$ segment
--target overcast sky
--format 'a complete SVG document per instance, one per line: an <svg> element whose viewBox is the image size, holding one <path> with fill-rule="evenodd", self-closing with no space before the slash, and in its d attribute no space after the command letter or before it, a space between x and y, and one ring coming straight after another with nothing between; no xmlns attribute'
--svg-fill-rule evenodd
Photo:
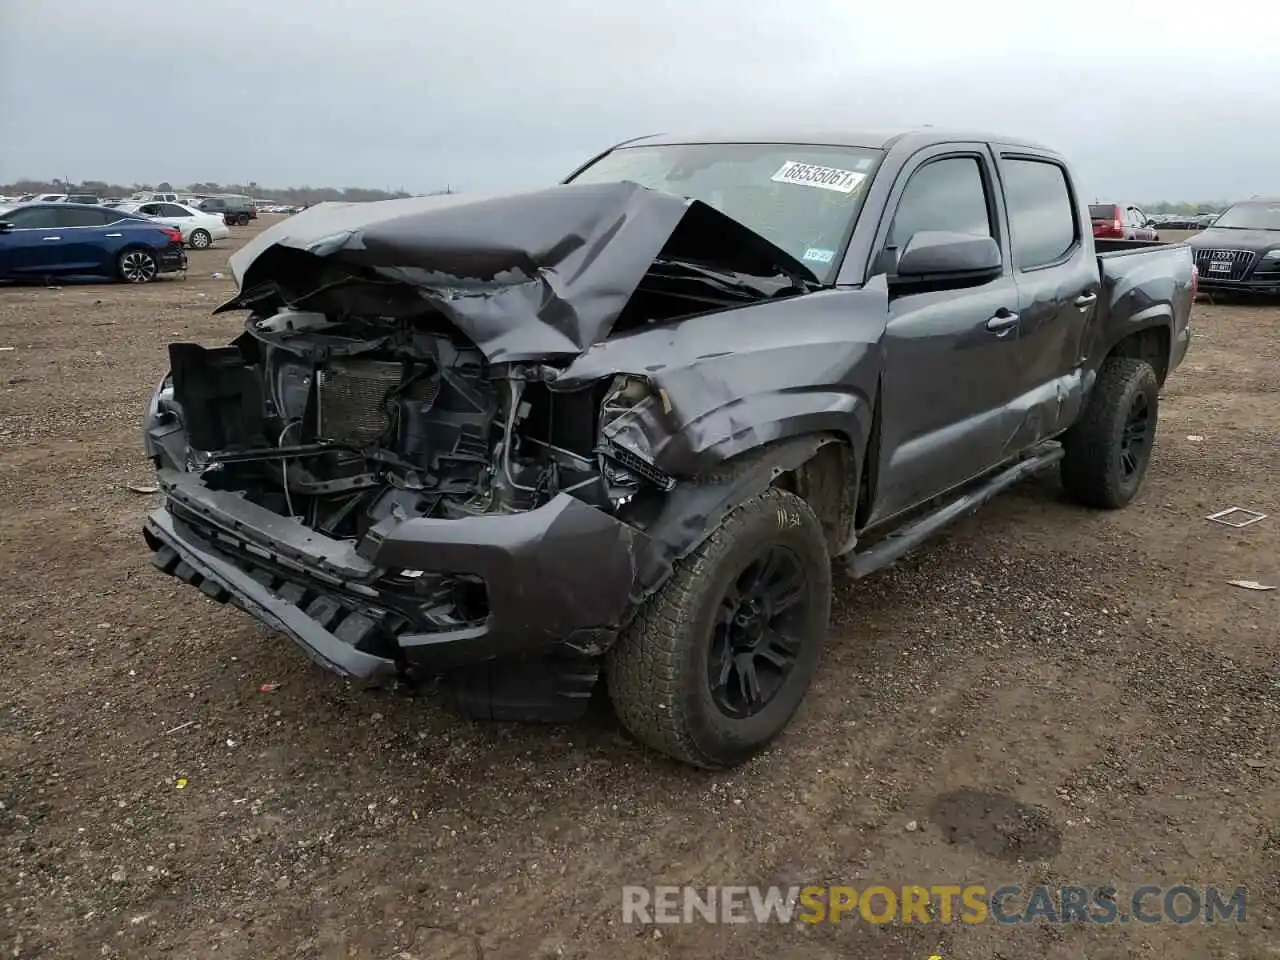
<svg viewBox="0 0 1280 960"><path fill-rule="evenodd" d="M760 126L911 125L978 127L1039 140L1066 152L1091 199L1217 199L1280 191L1280 5L1262 2L1216 8L1199 0L1090 0L1040 4L1007 0L860 2L853 0L532 0L211 0L143 5L112 0L0 0L0 183L28 176L132 182L255 181L259 184L484 190L552 183L597 150L635 134Z"/></svg>

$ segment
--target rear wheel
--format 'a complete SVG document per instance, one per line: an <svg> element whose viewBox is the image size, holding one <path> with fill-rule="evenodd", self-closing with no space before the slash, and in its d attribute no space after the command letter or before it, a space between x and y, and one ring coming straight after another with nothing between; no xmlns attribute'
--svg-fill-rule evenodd
<svg viewBox="0 0 1280 960"><path fill-rule="evenodd" d="M128 283L148 283L155 279L158 273L158 263L154 255L148 250L140 248L132 248L121 253L117 263L119 276L122 281Z"/></svg>
<svg viewBox="0 0 1280 960"><path fill-rule="evenodd" d="M611 650L606 664L608 688L619 720L638 740L657 750L694 766L714 768L738 765L762 749L788 725L811 683L828 623L831 600L830 565L823 528L806 502L788 492L772 490L739 506L701 546L679 564L669 580L648 601Z"/></svg>
<svg viewBox="0 0 1280 960"><path fill-rule="evenodd" d="M1158 419L1159 384L1155 373L1148 361L1113 356L1104 362L1086 408L1080 419L1063 437L1065 455L1061 465L1062 482L1068 495L1081 504L1099 509L1118 509L1130 503L1140 488L1152 455Z"/></svg>
<svg viewBox="0 0 1280 960"><path fill-rule="evenodd" d="M205 249L211 245L212 238L209 232L199 227L191 233L189 241L190 245L193 249Z"/></svg>
<svg viewBox="0 0 1280 960"><path fill-rule="evenodd" d="M246 226L249 224L250 220L249 216L246 214L241 214L236 218L236 223L241 226Z"/></svg>

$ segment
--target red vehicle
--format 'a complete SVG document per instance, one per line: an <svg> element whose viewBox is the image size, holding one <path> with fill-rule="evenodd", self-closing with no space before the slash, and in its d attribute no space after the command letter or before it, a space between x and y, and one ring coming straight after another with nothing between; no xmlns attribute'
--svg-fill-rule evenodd
<svg viewBox="0 0 1280 960"><path fill-rule="evenodd" d="M1096 203L1089 206L1094 238L1100 238L1157 241L1159 237L1155 224L1139 207L1131 204L1105 203Z"/></svg>

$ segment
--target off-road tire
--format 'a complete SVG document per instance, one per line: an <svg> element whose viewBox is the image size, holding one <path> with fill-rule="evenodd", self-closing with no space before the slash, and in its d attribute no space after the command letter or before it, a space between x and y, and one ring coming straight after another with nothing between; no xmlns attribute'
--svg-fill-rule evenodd
<svg viewBox="0 0 1280 960"><path fill-rule="evenodd" d="M189 246L193 249L205 249L211 246L212 242L212 238L210 233L202 228L199 228L193 231L189 239Z"/></svg>
<svg viewBox="0 0 1280 960"><path fill-rule="evenodd" d="M1099 509L1116 509L1128 506L1140 488L1150 461L1157 429L1159 384L1154 370L1147 361L1132 358L1112 357L1104 361L1086 407L1079 421L1064 434L1062 441L1065 453L1060 469L1064 490L1070 498L1083 505ZM1121 455L1124 431L1135 396L1144 393L1151 417L1151 434L1134 472L1126 477L1122 468Z"/></svg>
<svg viewBox="0 0 1280 960"><path fill-rule="evenodd" d="M797 710L811 682L828 624L831 601L830 563L823 526L803 498L773 488L737 507L695 551L678 563L670 578L645 604L608 653L605 678L616 715L627 730L642 743L680 761L703 768L724 768L739 765L761 750L785 728ZM783 684L758 714L739 719L729 717L715 706L706 677L714 617L725 592L753 560L775 544L789 548L800 563L807 597L799 656Z"/></svg>

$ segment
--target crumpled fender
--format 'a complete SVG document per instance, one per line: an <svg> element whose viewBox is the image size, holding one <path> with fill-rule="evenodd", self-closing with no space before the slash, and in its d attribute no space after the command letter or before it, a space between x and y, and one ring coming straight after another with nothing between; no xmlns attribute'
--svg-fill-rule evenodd
<svg viewBox="0 0 1280 960"><path fill-rule="evenodd" d="M646 530L645 550L637 552L633 601L639 604L665 581L678 561L693 551L716 529L727 514L744 502L765 492L781 474L796 470L811 459L822 447L837 440L831 435L809 435L771 444L740 456L724 465L719 474L680 485L665 496L661 512Z"/></svg>
<svg viewBox="0 0 1280 960"><path fill-rule="evenodd" d="M652 395L608 424L605 437L677 477L701 476L714 471L719 464L750 450L798 436L829 434L846 440L861 457L869 434L881 363L881 342L887 315L887 294L882 285L857 289L833 290L701 316L618 336L589 350L549 385L556 390L577 389L612 375L629 374L649 380Z"/></svg>

